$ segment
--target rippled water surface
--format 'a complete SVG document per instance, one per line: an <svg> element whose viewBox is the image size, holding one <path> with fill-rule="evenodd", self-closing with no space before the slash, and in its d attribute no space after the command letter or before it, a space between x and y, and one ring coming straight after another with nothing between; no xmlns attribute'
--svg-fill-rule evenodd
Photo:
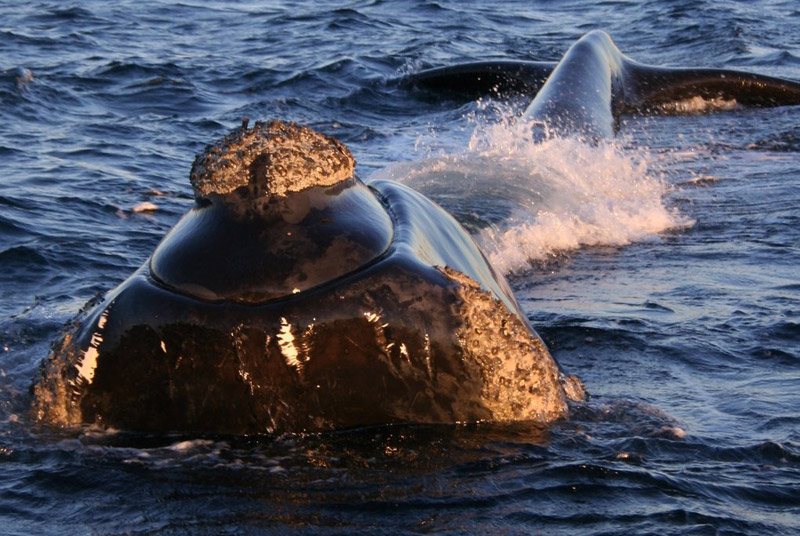
<svg viewBox="0 0 800 536"><path fill-rule="evenodd" d="M591 147L569 139L532 147L516 133L512 121L525 99L467 101L404 87L397 80L420 69L470 60L501 59L557 60L574 40L590 29L607 29L623 52L638 60L661 65L741 68L800 80L800 11L794 2L652 0L643 2L435 2L273 3L37 2L0 4L0 520L3 534L129 534L354 533L625 534L797 534L800 522L800 108L749 109L733 106L702 116L691 102L678 117L625 118L621 135L615 142ZM366 429L325 435L250 438L150 436L95 430L57 430L31 422L29 386L50 342L88 299L112 288L143 263L163 235L193 203L187 176L194 155L245 117L295 120L342 139L353 150L361 177L392 176L424 191L458 216L509 278L524 309L566 371L580 375L593 397L568 420L545 432L524 425L414 426Z"/></svg>

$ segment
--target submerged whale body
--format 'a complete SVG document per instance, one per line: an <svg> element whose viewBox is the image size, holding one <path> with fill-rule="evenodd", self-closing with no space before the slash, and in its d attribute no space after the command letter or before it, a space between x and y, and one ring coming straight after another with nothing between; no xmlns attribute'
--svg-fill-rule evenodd
<svg viewBox="0 0 800 536"><path fill-rule="evenodd" d="M91 424L137 430L173 430L239 434L284 431L310 431L395 422L553 421L568 416L568 400L582 398L582 387L575 377L565 377L526 319L502 276L496 273L461 226L440 207L409 188L387 180L365 185L354 176L352 155L340 142L296 125L275 121L238 129L196 158L190 177L197 202L164 239L144 266L103 298L89 303L55 343L34 386L34 412L40 421L62 425ZM789 81L723 71L665 70L642 66L622 56L605 33L593 32L577 42L557 65L473 64L422 72L413 81L433 87L460 86L483 90L486 77L536 95L523 118L556 133L594 138L614 135L619 114L634 109L645 111L665 100L696 96L723 95L761 105L800 103L800 85Z"/></svg>

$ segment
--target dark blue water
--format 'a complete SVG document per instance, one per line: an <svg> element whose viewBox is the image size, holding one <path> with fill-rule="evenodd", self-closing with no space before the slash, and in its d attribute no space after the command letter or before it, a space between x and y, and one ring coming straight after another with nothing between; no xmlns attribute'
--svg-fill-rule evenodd
<svg viewBox="0 0 800 536"><path fill-rule="evenodd" d="M740 68L800 79L800 11L794 2L652 0L645 2L502 2L483 5L463 2L245 3L107 2L0 4L0 502L0 532L7 534L477 533L508 534L798 534L800 524L800 108L747 109L719 102L711 115L694 114L709 103L685 103L686 115L625 119L622 137L609 147L590 147L571 141L544 147L521 147L508 120L524 103L467 102L401 87L394 80L419 69L474 59L556 60L577 37L592 29L607 29L622 51L641 61L663 65ZM193 204L187 175L194 153L240 123L242 118L296 120L342 140L354 151L362 178L384 168L435 197L471 224L494 261L507 272L524 308L564 368L582 378L593 397L568 420L545 432L528 427L480 425L376 428L324 435L245 438L146 436L99 430L57 430L31 421L30 383L52 340L87 300L114 287L144 261L166 231Z"/></svg>

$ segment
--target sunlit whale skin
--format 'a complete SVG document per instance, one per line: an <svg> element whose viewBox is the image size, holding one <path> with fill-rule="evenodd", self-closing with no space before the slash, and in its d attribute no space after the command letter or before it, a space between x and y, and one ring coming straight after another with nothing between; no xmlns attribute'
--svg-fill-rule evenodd
<svg viewBox="0 0 800 536"><path fill-rule="evenodd" d="M544 424L567 415L567 399L582 396L578 379L565 377L525 318L502 276L495 272L460 225L437 205L401 184L380 180L367 187L353 176L353 159L342 144L296 125L274 122L238 130L196 160L192 173L197 205L170 231L145 265L108 295L88 305L54 345L34 389L36 415L40 421L68 426L86 424L145 431L180 431L243 434L290 431L309 431L398 422L438 423L527 420Z"/></svg>
<svg viewBox="0 0 800 536"><path fill-rule="evenodd" d="M668 114L672 102L696 98L733 100L745 106L763 107L800 104L800 82L728 69L664 68L641 64L622 54L607 33L593 30L575 43L558 63L511 61L469 63L426 70L407 77L406 82L436 90L448 90L471 95L476 92L501 94L518 93L535 96L523 114L521 119L546 127L548 135L569 136L593 140L612 137L618 131L621 114Z"/></svg>

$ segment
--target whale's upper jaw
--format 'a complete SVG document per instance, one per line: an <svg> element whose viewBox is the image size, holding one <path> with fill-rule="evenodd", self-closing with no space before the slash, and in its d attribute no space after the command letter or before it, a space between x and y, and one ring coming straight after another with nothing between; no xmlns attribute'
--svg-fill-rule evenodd
<svg viewBox="0 0 800 536"><path fill-rule="evenodd" d="M197 201L203 201L215 196L225 196L236 191L254 200L264 200L283 197L292 192L298 192L314 186L333 186L354 177L355 160L347 147L339 141L294 123L286 123L279 120L274 120L267 122L257 122L251 130L244 125L213 145L207 146L203 153L196 157L191 172L190 179Z"/></svg>

